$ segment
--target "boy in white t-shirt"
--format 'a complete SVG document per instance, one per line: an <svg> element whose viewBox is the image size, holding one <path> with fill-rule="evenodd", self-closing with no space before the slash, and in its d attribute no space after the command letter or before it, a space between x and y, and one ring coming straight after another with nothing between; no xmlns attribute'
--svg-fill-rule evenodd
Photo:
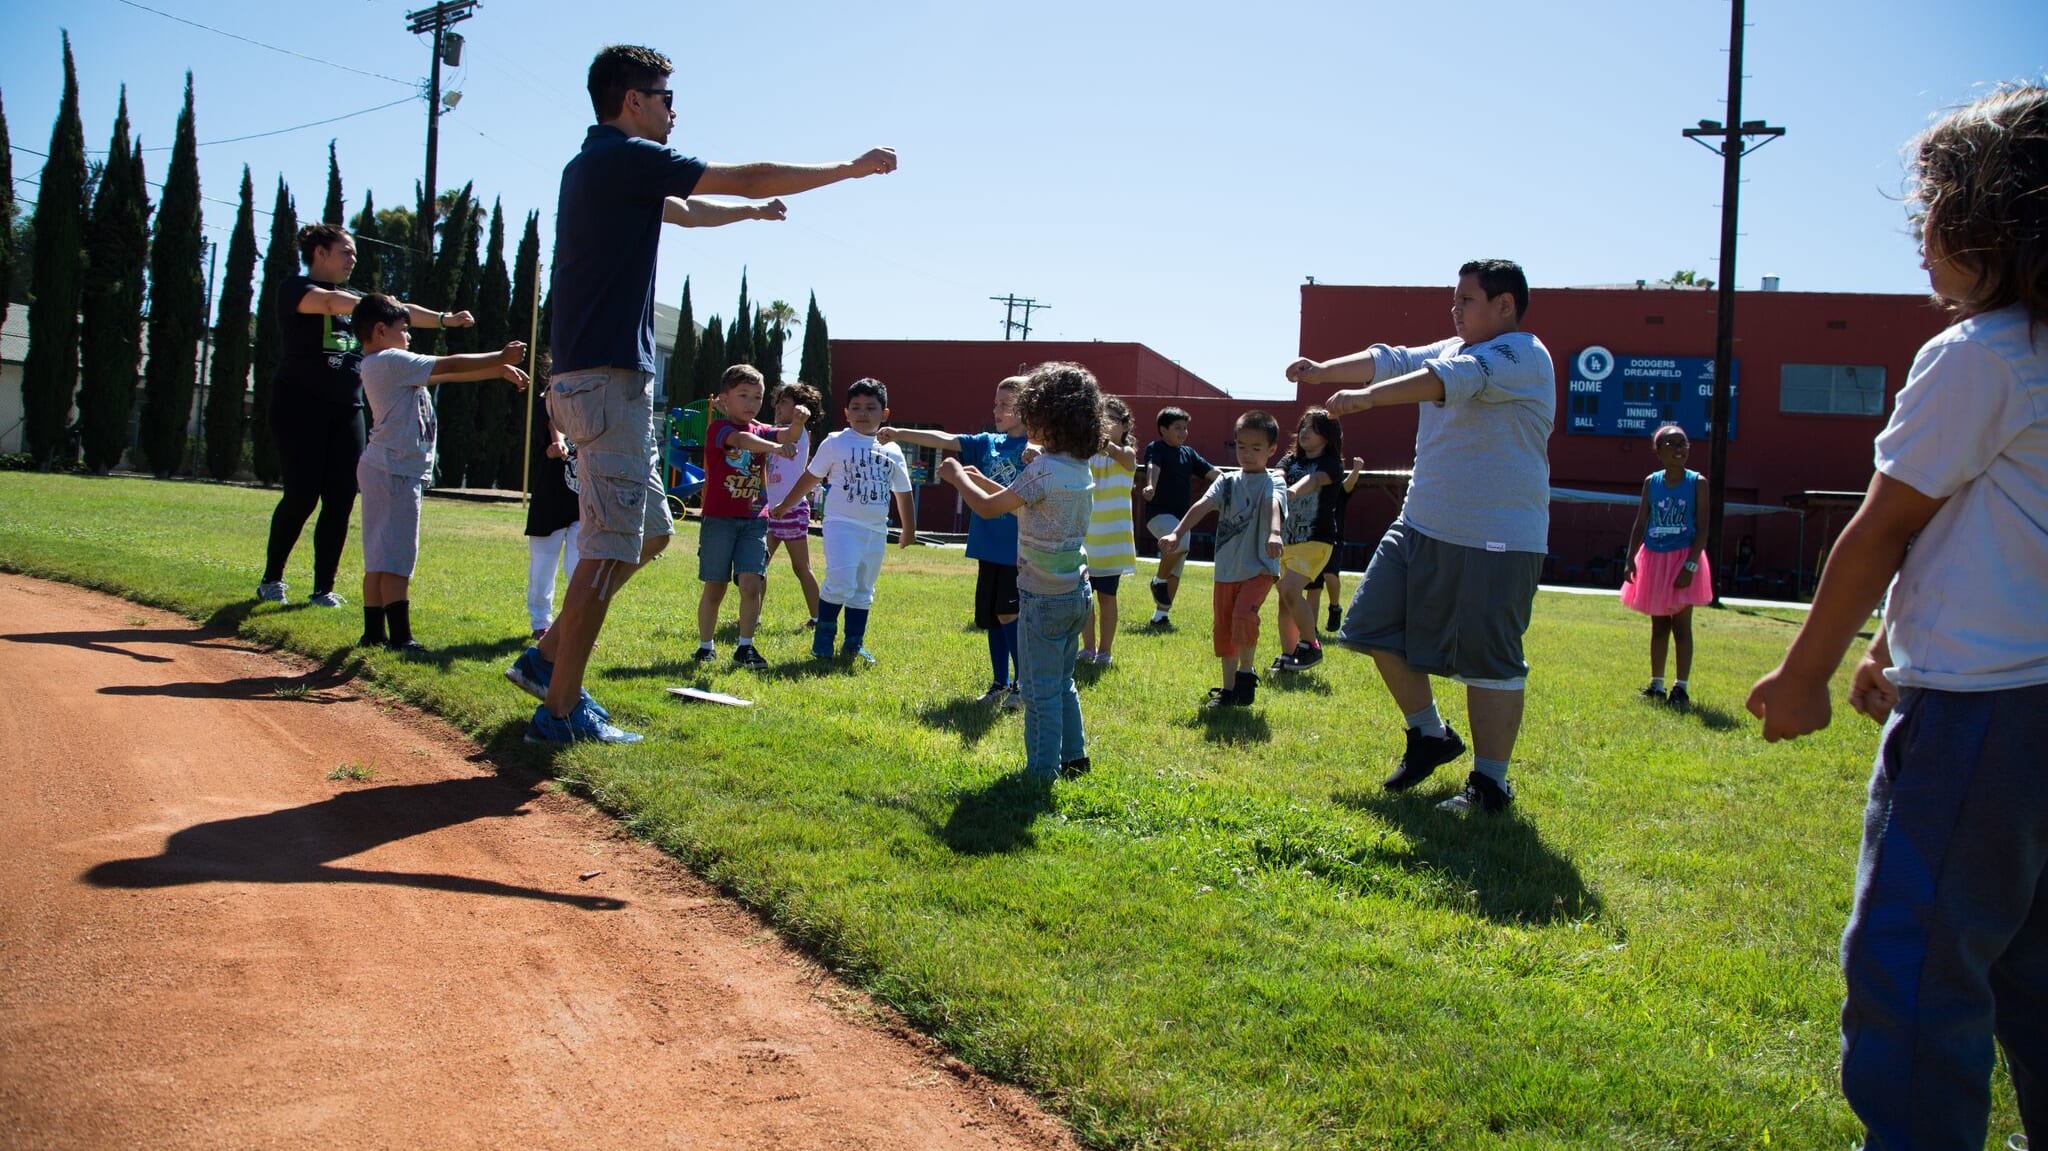
<svg viewBox="0 0 2048 1151"><path fill-rule="evenodd" d="M820 659L831 658L841 608L847 620L843 654L875 662L863 645L868 619L887 544L887 513L892 496L898 510L901 548L915 544L915 507L907 462L899 446L878 443L874 436L888 418L887 389L880 381L864 378L847 387L846 428L825 438L803 473L770 512L770 519L786 515L821 481L828 483L823 536L826 570L818 604L812 655Z"/></svg>
<svg viewBox="0 0 2048 1151"><path fill-rule="evenodd" d="M515 340L497 352L432 357L409 352L409 318L405 305L384 294L364 295L353 311L353 326L362 347L361 379L373 422L368 442L357 463L357 482L361 495L364 568L364 633L359 645L381 644L408 655L425 650L412 636L409 620L409 581L417 561L419 521L424 487L431 475L438 429L429 384L504 378L523 390L528 377L518 366L527 346Z"/></svg>

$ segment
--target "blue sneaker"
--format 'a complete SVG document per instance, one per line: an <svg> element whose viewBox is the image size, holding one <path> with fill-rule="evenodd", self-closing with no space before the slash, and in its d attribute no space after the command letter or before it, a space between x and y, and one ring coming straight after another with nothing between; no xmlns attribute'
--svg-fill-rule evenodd
<svg viewBox="0 0 2048 1151"><path fill-rule="evenodd" d="M610 744L634 744L642 741L642 735L625 731L611 724L587 707L581 705L566 718L556 718L542 705L536 709L524 738L528 744L568 744L580 741L592 741Z"/></svg>
<svg viewBox="0 0 2048 1151"><path fill-rule="evenodd" d="M538 700L545 702L552 676L553 665L542 657L536 647L529 647L504 674L508 680ZM608 710L599 705L585 689L580 694L580 702L601 720L609 722L610 716Z"/></svg>
<svg viewBox="0 0 2048 1151"><path fill-rule="evenodd" d="M842 654L848 660L857 659L868 664L876 664L876 657L863 646L858 648L849 649Z"/></svg>
<svg viewBox="0 0 2048 1151"><path fill-rule="evenodd" d="M542 657L537 647L528 647L504 673L506 679L538 700L545 701L552 675L553 664Z"/></svg>

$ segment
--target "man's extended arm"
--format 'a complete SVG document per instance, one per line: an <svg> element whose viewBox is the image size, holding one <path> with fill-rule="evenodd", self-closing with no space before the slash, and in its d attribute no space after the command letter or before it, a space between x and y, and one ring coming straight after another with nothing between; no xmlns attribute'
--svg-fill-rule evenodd
<svg viewBox="0 0 2048 1151"><path fill-rule="evenodd" d="M786 218L786 207L780 199L771 199L763 203L745 204L689 198L669 197L664 200L663 223L684 227L714 227L747 220L782 220Z"/></svg>
<svg viewBox="0 0 2048 1151"><path fill-rule="evenodd" d="M793 164L770 162L735 164L712 163L707 165L694 190L695 195L733 195L754 199L793 195L846 180L893 172L898 165L894 149L881 147L873 149L854 160L829 164Z"/></svg>

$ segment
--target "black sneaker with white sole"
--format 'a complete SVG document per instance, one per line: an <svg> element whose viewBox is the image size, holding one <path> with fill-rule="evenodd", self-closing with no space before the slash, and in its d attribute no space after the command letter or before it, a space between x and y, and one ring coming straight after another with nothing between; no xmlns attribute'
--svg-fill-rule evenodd
<svg viewBox="0 0 2048 1151"><path fill-rule="evenodd" d="M1681 713L1689 712L1691 702L1687 688L1683 686L1675 686L1668 692L1667 703L1670 708Z"/></svg>
<svg viewBox="0 0 2048 1151"><path fill-rule="evenodd" d="M764 670L770 665L752 644L737 646L733 652L732 663L738 667L754 670Z"/></svg>
<svg viewBox="0 0 2048 1151"><path fill-rule="evenodd" d="M1436 804L1437 810L1454 814L1459 814L1477 810L1489 813L1497 813L1507 810L1514 798L1512 785L1505 781L1496 781L1478 772L1469 772L1464 790Z"/></svg>
<svg viewBox="0 0 2048 1151"><path fill-rule="evenodd" d="M1426 737L1415 727L1406 730L1406 750L1395 772L1383 781L1383 788L1392 791L1405 791L1424 781L1438 767L1457 759L1467 748L1454 729L1447 725L1443 737Z"/></svg>

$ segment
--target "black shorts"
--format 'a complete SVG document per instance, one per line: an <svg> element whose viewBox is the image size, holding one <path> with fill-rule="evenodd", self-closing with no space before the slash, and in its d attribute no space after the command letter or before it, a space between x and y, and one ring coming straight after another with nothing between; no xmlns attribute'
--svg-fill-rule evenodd
<svg viewBox="0 0 2048 1151"><path fill-rule="evenodd" d="M975 596L975 626L987 631L1000 626L1000 616L1016 617L1020 612L1017 582L1017 567L1013 564L1003 564L979 560Z"/></svg>
<svg viewBox="0 0 2048 1151"><path fill-rule="evenodd" d="M1333 542L1331 551L1321 570L1314 575L1309 582L1312 585L1319 584L1330 575L1341 571L1341 555L1344 545L1343 539L1340 537Z"/></svg>
<svg viewBox="0 0 2048 1151"><path fill-rule="evenodd" d="M1113 598L1117 596L1121 573L1104 576L1090 576L1088 581L1091 588L1097 596L1105 596Z"/></svg>

